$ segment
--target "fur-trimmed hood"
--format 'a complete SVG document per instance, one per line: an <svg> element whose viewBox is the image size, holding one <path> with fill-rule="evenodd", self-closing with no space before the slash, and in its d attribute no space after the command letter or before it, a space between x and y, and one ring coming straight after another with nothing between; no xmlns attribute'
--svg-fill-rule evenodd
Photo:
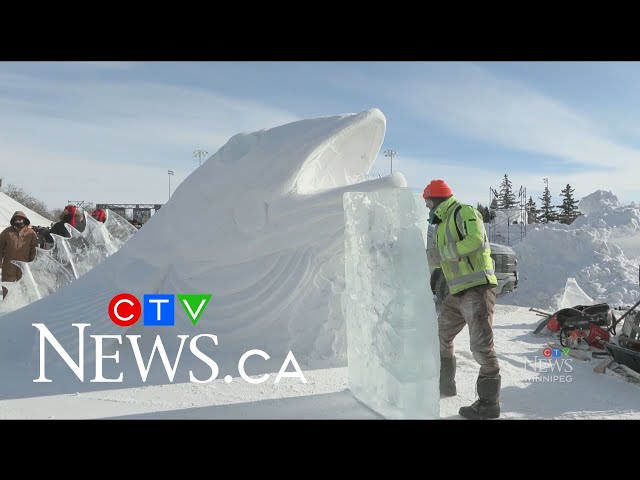
<svg viewBox="0 0 640 480"><path fill-rule="evenodd" d="M16 218L17 217L21 217L25 219L25 226L26 226L30 225L30 221L23 211L16 211L13 215L10 221L10 225L14 226L13 225Z"/></svg>

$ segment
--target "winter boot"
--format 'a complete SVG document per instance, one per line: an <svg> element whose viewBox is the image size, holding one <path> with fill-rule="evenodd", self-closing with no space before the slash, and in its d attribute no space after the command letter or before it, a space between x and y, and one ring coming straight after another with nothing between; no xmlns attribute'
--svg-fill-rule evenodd
<svg viewBox="0 0 640 480"><path fill-rule="evenodd" d="M501 376L499 375L491 377L479 375L476 386L479 399L474 402L471 406L459 408L459 414L463 417L469 419L494 419L500 416L499 398L501 382Z"/></svg>
<svg viewBox="0 0 640 480"><path fill-rule="evenodd" d="M456 366L456 357L441 357L440 380L440 393L441 397L449 397L457 395L455 380Z"/></svg>

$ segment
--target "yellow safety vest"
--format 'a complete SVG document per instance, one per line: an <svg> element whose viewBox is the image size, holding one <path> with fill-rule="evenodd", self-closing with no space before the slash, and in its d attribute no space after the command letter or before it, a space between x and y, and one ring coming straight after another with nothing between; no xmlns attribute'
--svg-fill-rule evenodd
<svg viewBox="0 0 640 480"><path fill-rule="evenodd" d="M482 216L473 206L461 204L452 196L437 207L435 213L442 221L436 228L435 245L438 249L441 259L440 265L448 285L450 293L454 294L478 285L497 285L488 237L486 233Z"/></svg>

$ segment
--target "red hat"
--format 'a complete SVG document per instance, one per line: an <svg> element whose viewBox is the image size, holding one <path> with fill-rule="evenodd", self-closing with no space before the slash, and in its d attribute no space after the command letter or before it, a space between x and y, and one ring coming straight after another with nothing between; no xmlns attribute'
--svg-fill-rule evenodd
<svg viewBox="0 0 640 480"><path fill-rule="evenodd" d="M423 198L429 198L433 197L442 198L451 196L452 192L450 188L444 181L445 180L433 180L428 184L424 190L423 194Z"/></svg>
<svg viewBox="0 0 640 480"><path fill-rule="evenodd" d="M105 212L101 209L95 209L91 214L92 217L98 221L104 223L106 220L106 212Z"/></svg>
<svg viewBox="0 0 640 480"><path fill-rule="evenodd" d="M64 208L71 214L70 226L71 225L75 227L76 223L75 216L77 209L77 207L73 205L68 205Z"/></svg>

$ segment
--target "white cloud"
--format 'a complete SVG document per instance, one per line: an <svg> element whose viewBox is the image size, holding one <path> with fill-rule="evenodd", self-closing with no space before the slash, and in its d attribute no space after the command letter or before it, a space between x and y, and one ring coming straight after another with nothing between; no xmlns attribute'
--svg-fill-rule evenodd
<svg viewBox="0 0 640 480"><path fill-rule="evenodd" d="M107 165L97 160L63 152L49 152L44 156L41 149L26 147L3 148L3 158L14 159L2 168L3 186L10 183L21 186L29 193L45 202L51 208L62 208L70 201L84 201L96 203L166 203L169 193L169 181L166 168L155 165L141 165L133 163L117 162ZM179 168L173 168L175 175L171 179L172 192L192 171L194 166L186 165Z"/></svg>
<svg viewBox="0 0 640 480"><path fill-rule="evenodd" d="M175 186L198 166L198 160L192 156L195 149L205 149L211 156L233 135L287 123L297 119L294 115L262 103L219 95L202 89L181 87L151 82L126 84L60 82L25 76L0 74L0 162L5 183L17 184L52 207L60 205L72 198L98 202L165 202L167 189L166 169L175 169ZM159 181L154 180L156 172L160 172Z"/></svg>
<svg viewBox="0 0 640 480"><path fill-rule="evenodd" d="M442 65L438 73L418 80L401 81L393 96L420 116L466 136L509 148L556 157L563 160L593 166L626 167L640 162L640 151L627 147L607 138L606 127L584 116L558 101L514 80L496 76L484 68L471 64Z"/></svg>

